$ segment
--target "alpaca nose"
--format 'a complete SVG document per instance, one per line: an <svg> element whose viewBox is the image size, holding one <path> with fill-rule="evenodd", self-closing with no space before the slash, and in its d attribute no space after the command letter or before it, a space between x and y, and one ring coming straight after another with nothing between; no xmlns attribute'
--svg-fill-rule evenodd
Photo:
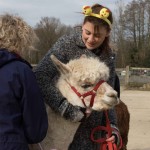
<svg viewBox="0 0 150 150"><path fill-rule="evenodd" d="M118 96L116 91L109 91L111 92L107 92L106 95L111 98L113 98L113 101L116 101L116 103L120 103L119 102Z"/></svg>
<svg viewBox="0 0 150 150"><path fill-rule="evenodd" d="M108 97L112 97L117 98L117 92L116 91L112 91L107 93L106 93Z"/></svg>

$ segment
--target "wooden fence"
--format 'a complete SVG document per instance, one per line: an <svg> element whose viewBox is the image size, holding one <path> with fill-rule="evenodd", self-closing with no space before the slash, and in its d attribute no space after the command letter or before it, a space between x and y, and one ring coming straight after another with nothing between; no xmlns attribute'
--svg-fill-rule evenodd
<svg viewBox="0 0 150 150"><path fill-rule="evenodd" d="M119 77L121 85L123 85L127 87L133 87L146 88L150 89L150 68L140 68L127 66L126 68L117 68L116 71Z"/></svg>

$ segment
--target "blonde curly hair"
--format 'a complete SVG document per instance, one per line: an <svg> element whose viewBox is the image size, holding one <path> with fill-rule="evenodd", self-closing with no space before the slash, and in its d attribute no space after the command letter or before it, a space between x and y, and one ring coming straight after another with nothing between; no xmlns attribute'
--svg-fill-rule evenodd
<svg viewBox="0 0 150 150"><path fill-rule="evenodd" d="M31 50L31 48L36 38L37 38L35 33L34 32L34 31L21 17L13 15L11 15L7 13L8 14L0 15L0 48L4 48L11 52L15 52L21 54L22 54L23 50L24 50L30 47Z"/></svg>

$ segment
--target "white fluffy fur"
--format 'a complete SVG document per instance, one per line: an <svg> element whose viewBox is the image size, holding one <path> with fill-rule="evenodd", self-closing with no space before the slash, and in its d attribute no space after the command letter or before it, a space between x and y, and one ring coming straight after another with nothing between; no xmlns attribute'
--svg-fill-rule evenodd
<svg viewBox="0 0 150 150"><path fill-rule="evenodd" d="M108 67L97 59L92 57L88 58L84 56L79 59L71 60L68 64L64 64L59 61L56 57L52 55L51 58L54 63L59 71L60 71L61 75L56 86L57 86L60 91L65 98L72 104L78 106L84 107L84 106L81 100L74 92L70 87L71 84L73 86L82 94L92 89L98 81L103 80L107 81L107 80L109 76L109 71ZM42 143L43 148L44 146L44 150L56 149L59 150L67 150L67 148L73 137L79 125L79 122L73 122L65 120L64 118L54 112L47 105L47 110L49 118L49 130L47 136L43 142ZM96 110L100 111L104 109L108 109L112 107L118 103L117 94L105 81L98 89L94 102L93 109ZM82 88L81 86L88 83L93 85L93 86L86 89ZM90 96L89 96L85 99L87 106L88 106L90 102Z"/></svg>

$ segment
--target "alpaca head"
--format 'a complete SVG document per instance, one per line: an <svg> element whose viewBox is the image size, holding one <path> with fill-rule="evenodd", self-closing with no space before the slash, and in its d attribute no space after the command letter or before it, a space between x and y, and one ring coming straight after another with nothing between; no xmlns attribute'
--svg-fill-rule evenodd
<svg viewBox="0 0 150 150"><path fill-rule="evenodd" d="M60 77L57 83L58 88L62 94L71 104L76 105L82 107L90 107L94 110L98 110L98 111L111 108L116 105L119 101L117 97L117 93L111 86L107 84L107 81L109 77L109 68L102 61L101 63L99 59L91 57L83 56L78 59L71 60L66 64L65 64L60 61L53 55L51 55L51 59L60 73ZM91 101L93 98L93 103L91 106Z"/></svg>

